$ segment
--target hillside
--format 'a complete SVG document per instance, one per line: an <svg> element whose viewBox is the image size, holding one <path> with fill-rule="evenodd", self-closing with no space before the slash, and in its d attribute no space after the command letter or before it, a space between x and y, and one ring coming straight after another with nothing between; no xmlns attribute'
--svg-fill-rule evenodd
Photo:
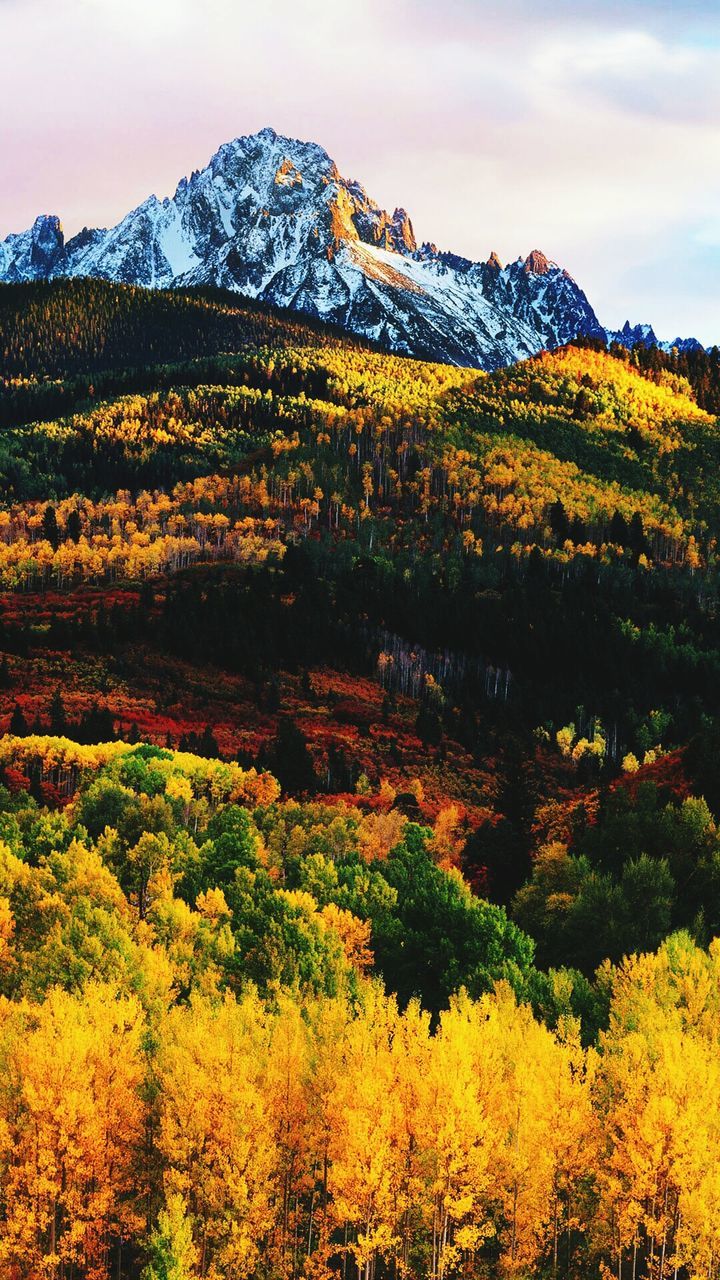
<svg viewBox="0 0 720 1280"><path fill-rule="evenodd" d="M714 1241L717 1104L717 938L720 934L720 622L717 551L720 464L714 356L570 345L491 373L403 356L221 290L150 290L89 279L0 286L0 1053L4 1083L0 1093L0 1273L131 1280L338 1277L353 1266L370 1279L537 1274L619 1274L634 1245L651 1270L658 1238L689 1274ZM668 1157L656 1142L658 1106L665 1104ZM654 1208L648 1168L669 1208Z"/></svg>
<svg viewBox="0 0 720 1280"><path fill-rule="evenodd" d="M543 788L574 786L553 737L573 722L579 742L600 722L610 773L628 754L643 759L648 715L667 722L664 738L645 749L683 744L711 711L719 663L714 609L718 467L716 419L697 404L687 379L669 369L640 370L641 355L568 348L491 375L394 357L231 296L150 292L91 282L56 283L0 290L7 321L0 411L13 426L3 434L0 473L7 494L0 559L8 665L4 704L8 718L17 701L27 723L47 724L54 686L67 663L75 675L64 693L68 718L77 723L99 701L124 733L142 724L158 743L212 730L225 753L271 752L283 714L291 717L310 744L315 782L331 793L353 790L360 773L376 787L386 775L400 793L419 776L434 814L448 799L490 836L502 811L502 758L511 739L525 756L542 728L553 749L540 751ZM519 857L518 884L527 865L529 835L515 834ZM473 854L481 880L494 853L482 847ZM65 415L28 422L40 404Z"/></svg>

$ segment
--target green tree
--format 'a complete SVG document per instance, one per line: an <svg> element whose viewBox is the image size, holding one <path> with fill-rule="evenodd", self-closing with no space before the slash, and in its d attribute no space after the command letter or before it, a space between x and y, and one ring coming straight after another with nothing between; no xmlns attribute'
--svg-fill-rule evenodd
<svg viewBox="0 0 720 1280"><path fill-rule="evenodd" d="M191 1226L183 1197L177 1194L170 1194L167 1199L166 1207L159 1212L157 1225L150 1237L148 1248L149 1261L142 1273L142 1280L192 1280L197 1274L197 1252L193 1243Z"/></svg>
<svg viewBox="0 0 720 1280"><path fill-rule="evenodd" d="M66 528L66 536L77 544L79 542L82 532L82 522L78 511L75 508L68 513L65 529Z"/></svg>
<svg viewBox="0 0 720 1280"><path fill-rule="evenodd" d="M190 867L183 885L183 895L193 901L199 892L212 888L223 888L233 882L237 868L241 866L255 871L259 867L258 854L260 836L248 811L238 805L228 805L217 813L208 825L206 842L202 845L198 862Z"/></svg>
<svg viewBox="0 0 720 1280"><path fill-rule="evenodd" d="M55 549L59 544L60 536L57 522L57 518L55 508L49 503L44 512L42 525L43 531L43 536Z"/></svg>
<svg viewBox="0 0 720 1280"><path fill-rule="evenodd" d="M387 859L375 865L397 894L397 903L392 911L381 909L372 919L372 946L378 967L388 987L397 993L402 1006L418 994L424 1006L436 1013L447 1006L451 995L464 985L473 997L492 989L494 982L503 977L521 988L532 968L534 948L532 940L509 920L504 909L475 897L458 872L446 872L435 864L426 847L426 834L421 827L409 824L404 843L395 848Z"/></svg>

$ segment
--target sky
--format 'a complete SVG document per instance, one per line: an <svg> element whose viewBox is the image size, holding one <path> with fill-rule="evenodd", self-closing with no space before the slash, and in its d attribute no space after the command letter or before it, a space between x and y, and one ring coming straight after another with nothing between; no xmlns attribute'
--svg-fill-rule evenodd
<svg viewBox="0 0 720 1280"><path fill-rule="evenodd" d="M345 176L359 179L379 205L408 209L418 238L479 260L495 250L505 262L538 247L579 281L603 323L652 322L660 338L694 335L707 344L720 341L720 0L553 0L183 0L0 0L0 238L29 226L38 213L59 213L68 237L83 226L110 226L150 194L171 195L180 177L204 166L221 143L270 124L277 132L323 144Z"/></svg>

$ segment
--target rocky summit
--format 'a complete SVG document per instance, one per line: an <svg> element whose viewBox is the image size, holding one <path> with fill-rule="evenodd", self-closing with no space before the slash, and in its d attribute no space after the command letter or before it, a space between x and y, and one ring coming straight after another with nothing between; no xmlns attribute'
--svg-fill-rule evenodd
<svg viewBox="0 0 720 1280"><path fill-rule="evenodd" d="M380 208L358 182L345 179L322 146L282 137L268 128L221 146L206 167L181 180L172 198L150 197L109 230L85 229L65 243L59 217L40 216L30 229L0 242L0 282L21 282L63 276L95 277L156 288L198 285L218 286L321 318L398 352L492 370L580 336L606 337L585 294L569 274L536 250L504 267L495 254L478 264L426 243L418 247L409 215L400 207L390 214Z"/></svg>

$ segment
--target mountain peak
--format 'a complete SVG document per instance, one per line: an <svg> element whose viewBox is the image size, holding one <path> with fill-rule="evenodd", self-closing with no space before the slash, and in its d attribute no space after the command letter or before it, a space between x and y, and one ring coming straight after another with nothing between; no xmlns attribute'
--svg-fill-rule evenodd
<svg viewBox="0 0 720 1280"><path fill-rule="evenodd" d="M180 180L173 197L159 200L152 195L109 230L85 230L65 244L59 219L43 216L26 232L0 242L0 280L12 281L65 276L93 276L149 287L219 286L327 320L400 352L493 369L568 341L579 334L603 335L589 302L578 286L536 251L506 269L494 253L486 263L475 263L426 241L419 250L409 214L399 205L390 214L374 201L359 181L343 177L326 151L316 143L286 137L269 127L221 145L205 167Z"/></svg>
<svg viewBox="0 0 720 1280"><path fill-rule="evenodd" d="M409 253L413 253L418 249L411 220L405 209L398 206L393 212L392 223L396 245Z"/></svg>
<svg viewBox="0 0 720 1280"><path fill-rule="evenodd" d="M525 260L524 265L525 269L528 274L541 275L547 274L551 268L551 264L547 258L541 251L534 249L530 253Z"/></svg>
<svg viewBox="0 0 720 1280"><path fill-rule="evenodd" d="M33 224L33 233L39 237L46 234L62 234L62 224L60 219L57 215L51 214L45 214L37 216Z"/></svg>

